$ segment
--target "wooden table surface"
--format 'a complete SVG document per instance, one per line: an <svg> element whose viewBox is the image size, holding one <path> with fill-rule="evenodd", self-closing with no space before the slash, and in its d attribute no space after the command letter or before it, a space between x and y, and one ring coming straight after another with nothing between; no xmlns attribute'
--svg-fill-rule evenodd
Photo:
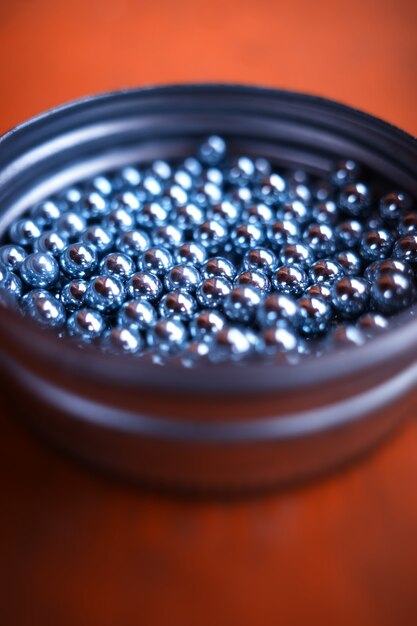
<svg viewBox="0 0 417 626"><path fill-rule="evenodd" d="M1 406L0 623L5 626L199 626L328 625L410 626L417 623L417 421L412 416L388 443L348 469L311 484L262 497L232 501L195 501L159 495L119 484L85 470L38 443L12 415L9 396L3 388ZM0 0L0 131L52 105L90 93L127 86L185 81L232 81L286 87L331 97L372 112L417 135L417 41L416 37L417 5L413 0L377 0L341 2L267 0L230 2L110 0L12 0Z"/></svg>

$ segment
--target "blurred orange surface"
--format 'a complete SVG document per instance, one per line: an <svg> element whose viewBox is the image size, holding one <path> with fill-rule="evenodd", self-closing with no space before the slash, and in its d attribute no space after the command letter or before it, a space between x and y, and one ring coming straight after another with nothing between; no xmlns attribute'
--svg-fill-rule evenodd
<svg viewBox="0 0 417 626"><path fill-rule="evenodd" d="M390 442L348 469L305 486L255 498L230 501L178 499L128 487L82 469L36 442L12 416L13 399L2 389L0 452L2 511L0 518L0 622L6 626L134 626L311 625L364 626L407 625L417 624L417 423L410 408L409 420ZM417 37L417 3L412 0L353 0L349 2L246 0L224 2L115 0L0 0L0 132L57 103L88 94L128 86L191 81L226 81L258 84L301 90L337 99L382 117L417 135Z"/></svg>

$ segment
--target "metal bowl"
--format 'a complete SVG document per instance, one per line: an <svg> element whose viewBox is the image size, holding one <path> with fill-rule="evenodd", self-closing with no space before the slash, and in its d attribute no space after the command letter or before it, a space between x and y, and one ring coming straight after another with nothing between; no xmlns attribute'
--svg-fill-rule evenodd
<svg viewBox="0 0 417 626"><path fill-rule="evenodd" d="M343 463L383 437L398 423L414 398L409 395L417 379L417 323L415 306L396 318L387 331L364 345L341 353L337 351L293 365L260 363L201 365L188 369L175 361L162 366L149 361L103 354L93 349L81 350L6 309L0 310L0 353L5 370L19 390L15 397L32 425L54 443L97 466L129 478L154 484L224 491L275 485L311 476ZM265 156L278 165L303 168L315 174L325 174L340 155L355 158L371 171L378 185L400 187L417 196L417 140L376 118L334 102L298 93L233 85L182 85L117 92L88 98L50 111L16 128L0 138L0 233L33 203L66 186L127 163L186 156L206 134L219 133L227 137L232 151Z"/></svg>

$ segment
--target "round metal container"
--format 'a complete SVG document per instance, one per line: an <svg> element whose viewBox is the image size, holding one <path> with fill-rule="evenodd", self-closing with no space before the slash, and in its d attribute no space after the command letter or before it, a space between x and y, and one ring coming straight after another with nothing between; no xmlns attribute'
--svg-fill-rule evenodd
<svg viewBox="0 0 417 626"><path fill-rule="evenodd" d="M411 405L410 393L417 379L417 322L414 308L399 316L387 332L361 347L307 359L298 365L235 364L201 365L188 369L176 361L161 366L148 361L105 355L94 349L82 351L8 310L0 309L0 347L2 364L19 391L14 396L33 426L52 442L92 464L128 478L163 485L226 491L276 485L317 474L353 458L389 432ZM183 156L193 151L201 138L213 132L226 136L233 151L265 156L278 165L304 168L315 174L326 174L335 160L345 155L359 160L384 185L405 189L417 198L417 142L411 136L371 116L330 101L301 94L250 87L222 85L185 85L125 91L88 98L50 111L12 130L0 139L0 233L31 204L72 183L128 163Z"/></svg>

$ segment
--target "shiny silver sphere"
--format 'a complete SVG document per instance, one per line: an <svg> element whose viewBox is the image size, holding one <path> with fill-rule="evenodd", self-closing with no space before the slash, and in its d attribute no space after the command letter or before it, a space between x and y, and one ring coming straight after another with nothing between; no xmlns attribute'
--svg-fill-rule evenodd
<svg viewBox="0 0 417 626"><path fill-rule="evenodd" d="M209 358L211 347L210 342L206 339L196 339L186 344L183 350L180 355L181 359L181 364L185 367L190 368L195 367L197 363L207 362Z"/></svg>
<svg viewBox="0 0 417 626"><path fill-rule="evenodd" d="M34 206L30 212L31 217L39 224L45 227L49 227L59 218L61 214L61 210L57 202L50 200L45 200L39 204Z"/></svg>
<svg viewBox="0 0 417 626"><path fill-rule="evenodd" d="M299 313L298 330L305 338L313 338L326 333L330 326L331 320L331 307L329 303L322 298L311 296L304 296L298 301Z"/></svg>
<svg viewBox="0 0 417 626"><path fill-rule="evenodd" d="M93 190L88 192L83 195L78 205L78 210L85 220L89 220L98 218L102 218L108 214L110 210L110 205L107 198L97 191Z"/></svg>
<svg viewBox="0 0 417 626"><path fill-rule="evenodd" d="M194 292L201 281L201 277L200 273L196 267L190 264L179 264L170 269L165 276L164 284L167 291L184 290L182 291Z"/></svg>
<svg viewBox="0 0 417 626"><path fill-rule="evenodd" d="M346 275L360 275L362 268L362 261L359 255L351 250L346 250L338 253L334 256L334 260L342 266Z"/></svg>
<svg viewBox="0 0 417 626"><path fill-rule="evenodd" d="M250 271L255 270L260 271L269 276L277 269L277 258L273 251L267 248L257 247L258 248L253 248L246 253L243 262L244 269Z"/></svg>
<svg viewBox="0 0 417 626"><path fill-rule="evenodd" d="M366 338L360 328L350 324L338 324L331 332L327 338L331 348L335 348L339 350L343 350L350 347L363 345Z"/></svg>
<svg viewBox="0 0 417 626"><path fill-rule="evenodd" d="M209 278L201 282L197 290L196 295L197 300L201 307L206 308L218 308L222 306L225 298L230 292L232 288L231 283L226 279L222 277L212 277L214 278Z"/></svg>
<svg viewBox="0 0 417 626"><path fill-rule="evenodd" d="M67 322L67 330L69 335L88 343L98 339L102 334L106 327L103 317L98 311L84 308L73 313L69 318Z"/></svg>
<svg viewBox="0 0 417 626"><path fill-rule="evenodd" d="M57 262L51 254L45 253L31 253L23 261L20 267L20 276L27 285L37 288L44 288L53 286L58 281L59 275L59 267Z"/></svg>
<svg viewBox="0 0 417 626"><path fill-rule="evenodd" d="M284 293L272 293L266 297L264 301L259 306L257 312L257 320L259 325L263 328L270 326L276 326L281 324L288 325L297 326L299 315L298 305L294 298Z"/></svg>
<svg viewBox="0 0 417 626"><path fill-rule="evenodd" d="M221 330L226 324L224 316L215 310L204 310L195 314L192 319L190 325L190 332L193 337L200 338L209 337Z"/></svg>
<svg viewBox="0 0 417 626"><path fill-rule="evenodd" d="M332 294L331 289L331 283L314 283L307 288L304 293L305 296L312 296L322 298L326 300L331 299Z"/></svg>
<svg viewBox="0 0 417 626"><path fill-rule="evenodd" d="M157 320L157 315L155 310L151 303L142 299L134 299L124 303L119 311L117 319L119 326L133 328L137 330L146 330L153 326Z"/></svg>
<svg viewBox="0 0 417 626"><path fill-rule="evenodd" d="M201 145L199 149L199 156L202 162L208 165L215 165L219 163L225 157L226 153L226 144L224 140L220 137L216 135L212 135L207 138Z"/></svg>
<svg viewBox="0 0 417 626"><path fill-rule="evenodd" d="M12 223L9 229L9 237L12 242L20 246L26 246L33 243L41 234L42 231L40 226L35 220L28 218L22 218Z"/></svg>
<svg viewBox="0 0 417 626"><path fill-rule="evenodd" d="M175 253L175 262L178 264L189 264L193 265L198 268L200 268L206 260L207 256L206 249L201 245L197 243L193 242L187 242L178 247Z"/></svg>
<svg viewBox="0 0 417 626"><path fill-rule="evenodd" d="M333 228L329 225L324 223L312 222L305 230L303 234L303 242L307 245L314 255L314 258L319 259L332 256L336 251L336 242Z"/></svg>
<svg viewBox="0 0 417 626"><path fill-rule="evenodd" d="M186 158L185 158L181 165L184 169L194 180L199 178L201 176L203 169L201 162L196 158L191 156Z"/></svg>
<svg viewBox="0 0 417 626"><path fill-rule="evenodd" d="M116 249L120 252L128 255L134 259L136 259L147 249L151 246L151 241L149 235L143 230L133 230L124 232L116 239Z"/></svg>
<svg viewBox="0 0 417 626"><path fill-rule="evenodd" d="M163 289L160 279L155 275L149 272L136 272L129 280L127 284L127 293L130 298L146 300L150 302L154 302L159 299Z"/></svg>
<svg viewBox="0 0 417 626"><path fill-rule="evenodd" d="M22 292L22 284L20 278L16 275L4 265L0 263L0 289L6 291L10 296L15 297L19 297Z"/></svg>
<svg viewBox="0 0 417 626"><path fill-rule="evenodd" d="M263 299L258 289L251 287L241 286L233 288L225 298L223 307L225 315L232 321L242 323L250 323L255 317L257 309Z"/></svg>
<svg viewBox="0 0 417 626"><path fill-rule="evenodd" d="M189 201L189 196L186 190L181 186L175 183L168 182L163 192L162 201L168 205L174 207L185 206Z"/></svg>
<svg viewBox="0 0 417 626"><path fill-rule="evenodd" d="M363 222L364 232L381 229L385 229L386 225L382 219L377 215L371 214L365 222Z"/></svg>
<svg viewBox="0 0 417 626"><path fill-rule="evenodd" d="M180 228L189 230L194 228L200 225L204 222L205 218L205 213L203 209L195 204L191 203L187 203L176 208L175 215L175 222Z"/></svg>
<svg viewBox="0 0 417 626"><path fill-rule="evenodd" d="M232 159L228 172L228 180L231 184L244 186L245 185L252 181L255 176L255 164L253 159L249 157L243 155Z"/></svg>
<svg viewBox="0 0 417 626"><path fill-rule="evenodd" d="M311 217L311 210L305 201L299 198L294 198L282 205L277 212L277 219L287 222L290 221L294 221L298 224L302 226L306 225L310 221Z"/></svg>
<svg viewBox="0 0 417 626"><path fill-rule="evenodd" d="M374 311L387 315L393 314L409 306L415 301L416 295L416 289L414 280L407 275L397 271L392 271L378 274L374 279L370 287L371 304ZM358 313L363 313L367 304L368 286L367 281L352 278L355 284L350 285L351 289L349 293L349 302L358 303L354 310L356 314L359 307L359 302L362 306ZM351 290L355 292L351 294Z"/></svg>
<svg viewBox="0 0 417 626"><path fill-rule="evenodd" d="M295 220L278 220L268 226L266 236L269 243L274 250L280 250L282 246L292 243L296 243L300 237L300 227Z"/></svg>
<svg viewBox="0 0 417 626"><path fill-rule="evenodd" d="M65 307L67 311L72 312L79 309L83 306L85 300L85 296L88 286L88 282L80 279L75 279L66 284L62 289L60 296L60 300Z"/></svg>
<svg viewBox="0 0 417 626"><path fill-rule="evenodd" d="M123 283L118 277L114 276L103 275L93 278L90 282L85 295L85 301L88 306L101 312L108 313L115 311L120 308L124 300L125 294Z"/></svg>
<svg viewBox="0 0 417 626"><path fill-rule="evenodd" d="M51 294L47 291L42 289L39 289L28 292L22 299L22 312L43 327L48 327L61 328L64 324L66 320L66 316L64 306Z"/></svg>
<svg viewBox="0 0 417 626"><path fill-rule="evenodd" d="M137 213L137 222L138 226L153 229L162 226L168 222L169 216L169 210L161 201L145 203Z"/></svg>
<svg viewBox="0 0 417 626"><path fill-rule="evenodd" d="M230 281L233 281L236 275L237 271L235 265L231 261L224 257L218 256L217 257L213 257L207 260L203 266L202 271L204 278L221 277L225 278Z"/></svg>
<svg viewBox="0 0 417 626"><path fill-rule="evenodd" d="M293 327L282 325L272 325L265 328L260 335L261 342L260 343L262 354L271 357L284 353L292 352L297 350L300 339L295 331Z"/></svg>
<svg viewBox="0 0 417 626"><path fill-rule="evenodd" d="M417 268L417 234L409 234L404 236L397 240L395 244L392 256L396 259L405 262L409 263L413 268Z"/></svg>
<svg viewBox="0 0 417 626"><path fill-rule="evenodd" d="M368 337L372 337L384 331L390 325L387 319L379 313L370 312L364 314L358 319L357 324L358 328Z"/></svg>
<svg viewBox="0 0 417 626"><path fill-rule="evenodd" d="M164 186L162 181L156 176L148 172L143 178L138 188L139 191L144 193L147 200L152 200L158 198L162 194Z"/></svg>
<svg viewBox="0 0 417 626"><path fill-rule="evenodd" d="M69 211L62 214L55 224L54 230L65 237L70 241L79 240L79 239L87 228L87 223L84 217L80 214L74 211Z"/></svg>
<svg viewBox="0 0 417 626"><path fill-rule="evenodd" d="M309 279L305 271L300 267L296 265L284 265L277 270L273 275L272 280L272 285L274 289L282 293L285 293L297 297L301 296L304 292L309 284Z"/></svg>
<svg viewBox="0 0 417 626"><path fill-rule="evenodd" d="M157 228L153 236L153 241L154 245L159 246L164 246L170 249L177 248L183 242L184 236L183 230L177 226L172 224L167 224Z"/></svg>
<svg viewBox="0 0 417 626"><path fill-rule="evenodd" d="M45 253L49 253L56 257L60 255L68 244L68 237L63 232L59 232L54 230L49 230L43 232L38 239L35 240L33 248L35 252Z"/></svg>
<svg viewBox="0 0 417 626"><path fill-rule="evenodd" d="M60 207L64 212L79 208L79 204L81 200L83 195L81 190L77 186L72 186L59 192L57 199Z"/></svg>
<svg viewBox="0 0 417 626"><path fill-rule="evenodd" d="M338 196L338 206L341 211L346 214L353 217L365 217L369 212L372 200L369 188L363 182L354 182L343 187Z"/></svg>
<svg viewBox="0 0 417 626"><path fill-rule="evenodd" d="M189 195L191 201L206 209L208 218L214 205L218 205L224 197L224 193L222 187L222 183L213 181L208 179L209 170L206 170L203 174L201 180L194 191L193 189ZM212 170L218 174L220 170Z"/></svg>
<svg viewBox="0 0 417 626"><path fill-rule="evenodd" d="M334 283L345 275L345 271L342 265L336 261L331 259L322 259L317 261L310 266L309 274L309 278L312 283L327 284Z"/></svg>
<svg viewBox="0 0 417 626"><path fill-rule="evenodd" d="M226 325L218 332L214 334L212 341L212 346L209 355L210 359L214 362L235 361L239 361L249 356L255 350L246 329L233 326Z"/></svg>
<svg viewBox="0 0 417 626"><path fill-rule="evenodd" d="M414 271L410 264L405 261L402 261L398 259L390 258L371 263L366 269L364 273L364 278L371 282L378 276L382 274L389 274L393 272L398 272L406 275L413 279L414 279Z"/></svg>
<svg viewBox="0 0 417 626"><path fill-rule="evenodd" d="M394 236L385 228L378 228L365 232L363 235L360 242L359 251L362 258L368 262L377 260L386 259L390 255L394 242Z"/></svg>
<svg viewBox="0 0 417 626"><path fill-rule="evenodd" d="M256 270L249 270L239 273L233 283L235 287L243 287L247 286L258 290L261 295L265 295L270 291L271 287L270 281L266 275L262 271Z"/></svg>
<svg viewBox="0 0 417 626"><path fill-rule="evenodd" d="M196 304L194 298L189 293L182 291L174 291L166 294L161 298L158 309L161 317L175 317L184 320L189 320L193 315L196 309Z"/></svg>
<svg viewBox="0 0 417 626"><path fill-rule="evenodd" d="M222 170L217 167L208 167L202 174L202 181L203 185L206 183L211 183L218 187L222 186L225 180L224 174L223 174Z"/></svg>
<svg viewBox="0 0 417 626"><path fill-rule="evenodd" d="M312 198L312 193L310 187L306 184L301 183L294 180L287 182L287 190L289 199L303 201L308 207L311 202Z"/></svg>
<svg viewBox="0 0 417 626"><path fill-rule="evenodd" d="M244 209L241 216L243 222L254 223L258 223L262 225L266 225L270 224L274 221L275 215L275 211L271 207L266 204L262 203L255 203L251 204Z"/></svg>
<svg viewBox="0 0 417 626"><path fill-rule="evenodd" d="M72 278L85 278L91 276L96 269L98 260L96 251L94 247L79 241L78 243L71 244L65 248L60 257L60 262L61 268L66 275Z"/></svg>
<svg viewBox="0 0 417 626"><path fill-rule="evenodd" d="M215 253L220 250L227 240L228 236L228 229L227 224L224 220L218 219L209 219L202 223L194 232L194 237L195 241L203 246L209 253Z"/></svg>
<svg viewBox="0 0 417 626"><path fill-rule="evenodd" d="M184 168L180 168L174 171L173 178L174 182L183 188L184 190L189 191L191 190L194 184L193 176Z"/></svg>
<svg viewBox="0 0 417 626"><path fill-rule="evenodd" d="M113 186L112 182L109 177L102 174L98 174L91 179L88 184L89 189L97 192L105 196L110 196L113 191Z"/></svg>
<svg viewBox="0 0 417 626"><path fill-rule="evenodd" d="M138 263L138 267L143 271L150 272L158 276L164 276L169 269L174 265L174 259L172 253L166 248L162 246L154 246L147 249L142 255Z"/></svg>
<svg viewBox="0 0 417 626"><path fill-rule="evenodd" d="M100 264L100 273L105 275L117 277L123 281L127 281L135 272L136 269L135 264L131 257L122 253L115 252L106 255L102 260Z"/></svg>
<svg viewBox="0 0 417 626"><path fill-rule="evenodd" d="M271 173L263 178L256 192L256 194L259 200L267 204L273 204L282 202L286 188L286 183L283 177L276 173Z"/></svg>
<svg viewBox="0 0 417 626"><path fill-rule="evenodd" d="M240 220L241 214L241 207L237 203L232 201L228 199L222 199L220 203L215 204L209 209L208 214L209 219L218 219L222 220L230 226L234 224Z"/></svg>
<svg viewBox="0 0 417 626"><path fill-rule="evenodd" d="M335 231L336 242L340 250L355 248L359 243L361 239L363 231L363 228L360 222L354 219L350 219L340 223L335 227Z"/></svg>
<svg viewBox="0 0 417 626"><path fill-rule="evenodd" d="M82 242L92 246L95 248L98 254L103 254L110 250L112 246L113 242L113 233L108 229L103 228L100 224L95 224L88 227L82 235L80 239Z"/></svg>
<svg viewBox="0 0 417 626"><path fill-rule="evenodd" d="M260 246L263 242L264 238L264 231L261 224L256 223L241 223L233 228L231 232L231 240L237 253L246 253L249 249Z"/></svg>
<svg viewBox="0 0 417 626"><path fill-rule="evenodd" d="M342 187L347 184L354 182L361 173L361 169L358 163L351 159L344 159L337 162L334 168L331 173L330 178L331 182L338 187Z"/></svg>
<svg viewBox="0 0 417 626"><path fill-rule="evenodd" d="M119 170L115 174L114 181L114 185L118 188L131 187L135 188L141 183L142 179L142 173L138 167L132 166L126 166Z"/></svg>
<svg viewBox="0 0 417 626"><path fill-rule="evenodd" d="M256 199L251 189L245 186L241 187L236 187L227 193L227 197L231 199L232 201L242 205L243 209L248 207L254 203ZM242 214L242 222L244 222Z"/></svg>
<svg viewBox="0 0 417 626"><path fill-rule="evenodd" d="M313 189L313 199L320 203L328 200L332 198L334 191L334 187L328 180L322 179L313 184L312 191ZM314 211L314 205L313 208Z"/></svg>
<svg viewBox="0 0 417 626"><path fill-rule="evenodd" d="M156 350L166 354L174 353L179 350L184 348L187 340L187 332L183 323L178 318L165 318L159 320L152 329L149 330L147 334L147 339L148 345Z"/></svg>
<svg viewBox="0 0 417 626"><path fill-rule="evenodd" d="M137 354L144 348L145 343L140 334L132 327L127 328L125 327L118 326L105 331L101 339L100 345L105 352L109 352L113 354Z"/></svg>
<svg viewBox="0 0 417 626"><path fill-rule="evenodd" d="M398 231L399 235L403 236L411 234L417 234L417 212L413 211L410 211L401 216L398 226Z"/></svg>
<svg viewBox="0 0 417 626"><path fill-rule="evenodd" d="M117 194L112 198L111 205L111 211L121 209L128 211L127 212L131 215L140 209L141 203L139 196L135 191L131 190L124 190Z"/></svg>
<svg viewBox="0 0 417 626"><path fill-rule="evenodd" d="M123 208L117 208L111 210L105 217L102 221L102 225L105 229L110 231L115 235L124 232L130 231L135 228L136 222L135 218L135 214L131 211L127 209Z"/></svg>
<svg viewBox="0 0 417 626"><path fill-rule="evenodd" d="M307 245L300 243L296 243L292 244L287 244L283 246L279 253L279 257L280 265L296 265L306 270L309 268L314 261L314 256L312 251Z"/></svg>
<svg viewBox="0 0 417 626"><path fill-rule="evenodd" d="M0 264L4 265L8 269L11 271L15 271L18 270L22 262L26 258L27 254L23 247L18 245L12 244L7 244L0 247Z"/></svg>
<svg viewBox="0 0 417 626"><path fill-rule="evenodd" d="M150 167L149 172L153 175L160 179L160 180L165 181L169 180L172 176L172 168L168 162L161 159L156 159L158 160L153 161Z"/></svg>
<svg viewBox="0 0 417 626"><path fill-rule="evenodd" d="M332 305L342 319L348 319L356 317L364 313L369 301L369 283L364 279L357 277L346 276L333 283L331 288L332 292ZM392 298L391 293L388 298Z"/></svg>
<svg viewBox="0 0 417 626"><path fill-rule="evenodd" d="M338 207L334 201L329 199L324 199L313 206L312 213L312 218L318 223L334 225L338 219L339 213Z"/></svg>

